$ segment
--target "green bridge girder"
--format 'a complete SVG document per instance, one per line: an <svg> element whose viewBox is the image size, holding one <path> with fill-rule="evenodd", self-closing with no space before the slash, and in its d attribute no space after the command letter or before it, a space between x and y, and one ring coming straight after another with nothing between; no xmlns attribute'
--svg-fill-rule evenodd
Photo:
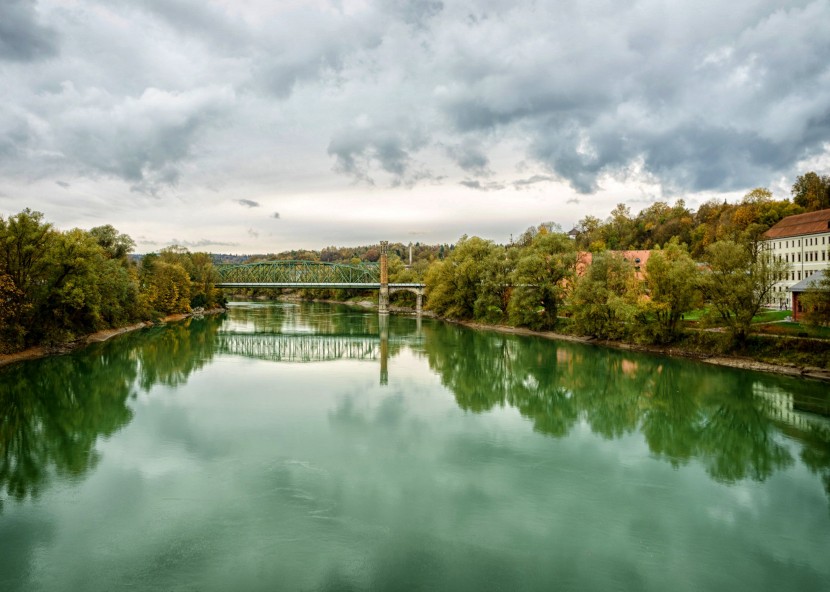
<svg viewBox="0 0 830 592"><path fill-rule="evenodd" d="M307 261L271 261L239 265L229 264L220 264L216 266L220 278L218 284L276 284L295 285L300 284L325 285L349 284L353 285L380 284L380 267L376 264L362 264L356 265Z"/></svg>

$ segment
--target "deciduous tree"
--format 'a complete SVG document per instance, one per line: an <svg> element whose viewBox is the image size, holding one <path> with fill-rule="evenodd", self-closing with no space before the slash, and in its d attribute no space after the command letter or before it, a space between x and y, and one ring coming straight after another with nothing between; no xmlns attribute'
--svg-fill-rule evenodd
<svg viewBox="0 0 830 592"><path fill-rule="evenodd" d="M583 275L577 280L571 302L575 329L580 333L601 338L619 339L631 333L633 323L639 311L638 306L641 290L632 264L619 255L607 252L594 256L592 264L587 267Z"/></svg>
<svg viewBox="0 0 830 592"><path fill-rule="evenodd" d="M689 255L685 244L680 244L677 239L673 239L662 249L655 250L650 256L646 265L646 287L649 298L644 307L649 321L644 329L658 343L669 343L679 335L680 322L684 313L694 308L700 301L699 283L697 266Z"/></svg>
<svg viewBox="0 0 830 592"><path fill-rule="evenodd" d="M787 264L781 261L765 249L759 234L750 228L738 242L730 240L719 241L706 248L706 260L709 268L702 276L700 285L704 295L710 306L710 318L722 322L727 328L735 341L739 343L743 343L749 333L752 319L760 310L777 279L786 269Z"/></svg>
<svg viewBox="0 0 830 592"><path fill-rule="evenodd" d="M551 329L556 323L559 308L562 304L569 284L567 282L573 278L577 255L573 241L563 234L556 232L540 232L533 239L530 245L522 251L512 275L513 291L509 306L509 317L512 324L530 327L535 330Z"/></svg>

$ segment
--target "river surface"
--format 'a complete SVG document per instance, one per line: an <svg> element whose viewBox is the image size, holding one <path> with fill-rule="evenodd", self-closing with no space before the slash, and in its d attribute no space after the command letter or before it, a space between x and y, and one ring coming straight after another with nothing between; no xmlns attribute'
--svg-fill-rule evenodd
<svg viewBox="0 0 830 592"><path fill-rule="evenodd" d="M130 590L447 590L830 591L830 389L824 384L576 344L473 330L438 322L319 304L238 304L224 314L131 333L65 356L17 364L0 371L0 590L89 591Z"/></svg>

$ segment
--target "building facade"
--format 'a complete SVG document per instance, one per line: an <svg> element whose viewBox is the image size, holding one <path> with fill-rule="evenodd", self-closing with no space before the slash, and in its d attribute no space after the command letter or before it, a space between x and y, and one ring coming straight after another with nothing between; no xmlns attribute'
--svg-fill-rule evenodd
<svg viewBox="0 0 830 592"><path fill-rule="evenodd" d="M820 270L790 288L790 292L792 296L792 306L793 320L798 321L805 309L801 301L802 295L812 289L816 289L820 283L824 278L825 271Z"/></svg>
<svg viewBox="0 0 830 592"><path fill-rule="evenodd" d="M808 278L818 271L827 269L830 264L830 208L818 211L786 217L771 228L764 235L766 247L776 258L787 263L787 270L782 278L775 284L768 303L774 306L790 308L792 304L790 289L799 282Z"/></svg>

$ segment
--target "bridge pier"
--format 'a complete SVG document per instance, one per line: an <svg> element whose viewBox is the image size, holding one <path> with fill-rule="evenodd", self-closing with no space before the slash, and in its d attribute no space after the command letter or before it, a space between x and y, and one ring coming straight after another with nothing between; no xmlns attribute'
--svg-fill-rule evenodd
<svg viewBox="0 0 830 592"><path fill-rule="evenodd" d="M388 271L388 241L380 241L381 250L380 257L380 285L378 303L378 311L380 315L385 315L389 314L389 296Z"/></svg>
<svg viewBox="0 0 830 592"><path fill-rule="evenodd" d="M423 294L422 290L418 290L416 293L416 312L419 316L422 312L423 302Z"/></svg>
<svg viewBox="0 0 830 592"><path fill-rule="evenodd" d="M389 377L388 370L389 346L389 317L383 314L379 319L380 356L380 385L383 386L387 385Z"/></svg>

